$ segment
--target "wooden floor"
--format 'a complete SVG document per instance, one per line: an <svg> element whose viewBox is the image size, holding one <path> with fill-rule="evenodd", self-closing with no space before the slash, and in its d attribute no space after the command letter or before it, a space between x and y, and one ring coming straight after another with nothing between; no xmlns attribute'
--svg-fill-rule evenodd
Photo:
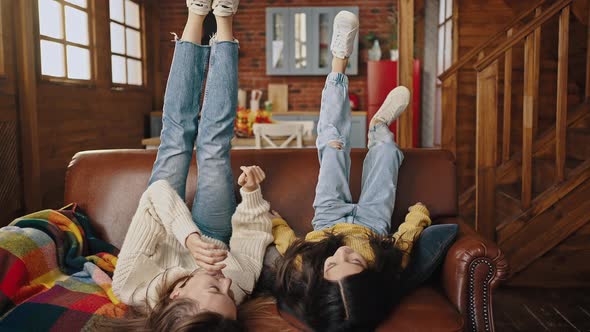
<svg viewBox="0 0 590 332"><path fill-rule="evenodd" d="M552 331L566 332L571 331L590 332L590 289L554 289L520 288L503 288L494 293L494 313L497 332L528 331Z"/></svg>

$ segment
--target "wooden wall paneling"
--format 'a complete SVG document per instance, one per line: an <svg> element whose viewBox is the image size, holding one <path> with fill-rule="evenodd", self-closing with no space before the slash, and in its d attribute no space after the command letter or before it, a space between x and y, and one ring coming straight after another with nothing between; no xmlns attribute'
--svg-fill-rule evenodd
<svg viewBox="0 0 590 332"><path fill-rule="evenodd" d="M414 0L398 0L399 9L398 22L399 49L400 53L399 60L398 82L402 85L407 87L413 93L414 42ZM398 144L403 148L410 148L413 144L413 112L404 112L397 123L398 125ZM407 109L412 109L412 100Z"/></svg>
<svg viewBox="0 0 590 332"><path fill-rule="evenodd" d="M35 26L34 19L37 15L33 1L14 1L15 37L17 67L18 97L21 135L24 193L25 208L27 212L39 210L42 205L40 191L41 163L40 163L37 104L36 64L35 53L30 51L36 49Z"/></svg>
<svg viewBox="0 0 590 332"><path fill-rule="evenodd" d="M586 59L586 70L585 91L585 98L587 102L590 97L590 5L588 5L588 19L586 23L587 25L587 38L586 42L587 46Z"/></svg>
<svg viewBox="0 0 590 332"><path fill-rule="evenodd" d="M152 105L154 110L159 109L159 105L163 105L163 91L161 83L162 77L161 79L162 73L160 65L160 43L159 38L155 37L153 38L149 38L147 44L149 44L148 48L150 51L151 58L150 65L151 78L150 87L152 90L152 99L153 97ZM160 22L159 0L154 0L149 2L149 6L147 11L150 22L149 29L149 36L159 36L161 27Z"/></svg>
<svg viewBox="0 0 590 332"><path fill-rule="evenodd" d="M497 130L498 98L498 61L495 61L478 74L477 81L477 109L476 132L476 230L485 237L493 240L495 237L495 203L496 195L495 172L497 156Z"/></svg>
<svg viewBox="0 0 590 332"><path fill-rule="evenodd" d="M521 176L522 182L521 197L523 209L529 209L532 198L532 162L534 107L534 81L535 77L534 70L535 63L534 58L534 34L530 34L525 41L525 58L523 112L523 123L522 162L522 171Z"/></svg>
<svg viewBox="0 0 590 332"><path fill-rule="evenodd" d="M152 85L156 83L152 76L151 63L155 61L151 48L158 44L157 35L150 30L153 7L150 1L142 2L143 45L144 77L144 87L112 85L111 74L111 51L108 1L89 1L95 18L91 22L91 39L94 64L94 80L90 83L84 84L58 83L45 80L38 80L36 85L39 138L39 154L42 161L40 172L42 177L40 188L43 208L58 208L63 206L63 189L66 169L73 155L79 151L101 149L113 149L142 148L141 141L144 137L146 122L153 105Z"/></svg>
<svg viewBox="0 0 590 332"><path fill-rule="evenodd" d="M14 2L10 1L0 0L0 56L1 60L0 67L0 148L0 211L4 211L0 215L0 227L4 226L17 217L24 214L24 206L22 172L22 162L19 133L19 123L17 97L15 62L15 50L14 39L15 33Z"/></svg>
<svg viewBox="0 0 590 332"><path fill-rule="evenodd" d="M442 119L441 138L441 147L446 150L450 151L456 157L457 117L458 79L458 73L455 73L443 80L442 85L441 100L442 106L441 108L444 112Z"/></svg>
<svg viewBox="0 0 590 332"><path fill-rule="evenodd" d="M502 158L502 162L508 161L510 157L511 129L512 103L512 82L513 60L513 51L511 47L505 54L504 87L503 121ZM513 29L509 29L506 36L509 38L513 35Z"/></svg>
<svg viewBox="0 0 590 332"><path fill-rule="evenodd" d="M570 12L571 6L564 8L559 18L559 31L558 54L558 67L557 90L556 132L556 182L562 182L565 178L566 144L567 109L568 85L569 27Z"/></svg>

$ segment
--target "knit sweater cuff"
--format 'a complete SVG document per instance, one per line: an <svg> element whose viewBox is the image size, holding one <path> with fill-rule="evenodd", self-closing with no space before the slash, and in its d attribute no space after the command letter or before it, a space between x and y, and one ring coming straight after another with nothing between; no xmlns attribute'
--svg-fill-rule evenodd
<svg viewBox="0 0 590 332"><path fill-rule="evenodd" d="M429 217L430 215L429 211L425 205L421 204L415 204L409 208L409 212L418 212L423 214Z"/></svg>
<svg viewBox="0 0 590 332"><path fill-rule="evenodd" d="M250 192L245 191L243 188L240 191L242 198L242 202L240 208L247 211L252 211L261 212L257 210L263 209L268 210L269 208L268 202L264 201L260 187L254 191Z"/></svg>
<svg viewBox="0 0 590 332"><path fill-rule="evenodd" d="M205 235L201 235L201 238L204 242L216 245L219 249L222 249L227 250L228 248L227 244L226 244L222 241L219 240Z"/></svg>
<svg viewBox="0 0 590 332"><path fill-rule="evenodd" d="M281 218L273 218L272 221L272 225L273 227L282 226L284 225L289 227L288 223L283 219Z"/></svg>
<svg viewBox="0 0 590 332"><path fill-rule="evenodd" d="M181 213L174 217L174 220L171 225L172 231L175 237L181 244L186 249L186 240L190 234L195 233L200 233L200 231L191 218Z"/></svg>

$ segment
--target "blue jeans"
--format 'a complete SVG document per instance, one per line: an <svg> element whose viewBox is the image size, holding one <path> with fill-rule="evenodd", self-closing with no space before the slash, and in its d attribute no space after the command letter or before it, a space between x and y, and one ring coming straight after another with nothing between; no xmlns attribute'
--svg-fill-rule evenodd
<svg viewBox="0 0 590 332"><path fill-rule="evenodd" d="M339 223L350 223L363 225L379 235L386 235L390 233L391 219L393 213L399 168L403 160L403 154L395 143L393 134L385 124L380 124L369 129L370 146L364 161L362 180L362 189L358 204L353 204L349 186L350 168L350 150L351 112L348 94L348 79L344 74L332 73L328 76L322 96L322 103L319 122L317 143L320 165L319 176L314 203L315 215L312 223L315 231L331 227ZM331 142L342 148L334 147Z"/></svg>
<svg viewBox="0 0 590 332"><path fill-rule="evenodd" d="M189 42L177 41L164 100L163 127L160 137L161 141L150 179L149 184L164 179L176 190L180 197L185 198L186 181L195 145L198 170L197 189L193 204L192 217L202 234L222 241L228 244L232 233L231 218L236 208L236 204L230 158L231 140L233 135L237 104L238 78L238 42L215 42L212 47L197 45ZM200 103L207 67L208 71L202 111ZM201 111L200 121L198 115Z"/></svg>

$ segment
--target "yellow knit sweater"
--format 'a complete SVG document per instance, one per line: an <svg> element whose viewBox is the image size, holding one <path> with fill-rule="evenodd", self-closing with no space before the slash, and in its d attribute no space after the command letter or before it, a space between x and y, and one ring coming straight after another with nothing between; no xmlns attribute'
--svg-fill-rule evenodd
<svg viewBox="0 0 590 332"><path fill-rule="evenodd" d="M373 262L375 257L369 242L369 236L374 234L371 230L358 224L340 223L332 227L308 233L305 238L305 241L318 242L326 238L327 234L332 233L338 235L344 235L344 243L360 254L369 264ZM404 223L401 224L398 229L392 236L395 240L395 246L402 251L403 255L402 262L402 268L405 268L408 264L413 245L420 235L424 228L430 225L431 221L428 209L423 204L417 204L409 208L409 212L406 216ZM294 232L289 226L285 220L277 218L272 221L274 241L278 251L283 255L291 243L293 243L297 238Z"/></svg>

